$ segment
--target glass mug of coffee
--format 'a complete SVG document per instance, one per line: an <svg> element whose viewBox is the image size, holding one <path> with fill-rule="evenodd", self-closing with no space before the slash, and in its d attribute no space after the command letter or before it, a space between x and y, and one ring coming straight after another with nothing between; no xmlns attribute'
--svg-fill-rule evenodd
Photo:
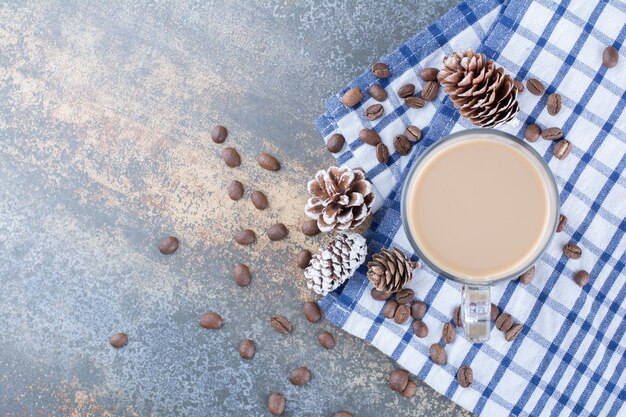
<svg viewBox="0 0 626 417"><path fill-rule="evenodd" d="M466 336L472 342L484 342L490 338L490 285L516 278L530 268L544 252L554 234L559 219L559 195L553 175L542 157L531 147L509 134L491 129L471 129L452 134L432 146L415 162L404 185L402 199L402 220L408 239L419 258L438 274L462 284L461 319Z"/></svg>

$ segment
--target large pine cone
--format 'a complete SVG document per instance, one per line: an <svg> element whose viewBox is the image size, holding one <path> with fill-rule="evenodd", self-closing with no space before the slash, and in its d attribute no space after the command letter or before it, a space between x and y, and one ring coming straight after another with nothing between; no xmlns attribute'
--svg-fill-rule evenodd
<svg viewBox="0 0 626 417"><path fill-rule="evenodd" d="M362 223L370 212L375 198L371 188L370 182L366 180L364 172L359 169L351 169L343 165L343 167L330 167L327 171L322 170L318 171L314 179L308 182L308 191L312 196L307 202L304 213L309 217L316 220L320 231L325 232L333 230L347 230L356 227Z"/></svg>
<svg viewBox="0 0 626 417"><path fill-rule="evenodd" d="M392 251L384 248L379 254L375 254L372 259L368 264L368 278L375 288L381 291L389 293L394 293L399 291L404 287L406 283L412 279L412 274L413 270L420 267L419 262L412 262L403 252L396 248Z"/></svg>
<svg viewBox="0 0 626 417"><path fill-rule="evenodd" d="M309 265L304 272L308 287L318 294L325 295L337 288L347 279L351 277L360 265L364 262L367 255L367 247L365 239L356 233L338 233L333 239L332 239L322 246L312 258Z"/></svg>
<svg viewBox="0 0 626 417"><path fill-rule="evenodd" d="M488 60L484 54L478 54L471 50L465 52L455 52L444 58L444 69L438 73L438 79L441 85L447 87L445 91L459 110L462 116L468 119L475 125L482 127L495 127L515 118L519 109L517 98L517 90L511 77L504 73L503 67L497 68L493 60Z"/></svg>

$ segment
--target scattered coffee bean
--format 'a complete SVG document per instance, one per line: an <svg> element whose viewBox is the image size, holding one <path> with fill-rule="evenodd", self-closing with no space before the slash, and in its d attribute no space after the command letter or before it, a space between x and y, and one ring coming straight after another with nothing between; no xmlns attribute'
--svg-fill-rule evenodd
<svg viewBox="0 0 626 417"><path fill-rule="evenodd" d="M515 340L521 332L523 328L522 324L517 323L517 324L512 325L512 326L505 334L505 340L510 342Z"/></svg>
<svg viewBox="0 0 626 417"><path fill-rule="evenodd" d="M345 411L342 411L335 413L333 417L354 417L352 413Z"/></svg>
<svg viewBox="0 0 626 417"><path fill-rule="evenodd" d="M240 181L236 180L233 180L230 184L228 188L228 194L230 198L231 199L235 201L239 200L243 197L244 193L244 189L243 185Z"/></svg>
<svg viewBox="0 0 626 417"><path fill-rule="evenodd" d="M436 68L429 67L427 68L422 69L419 75L422 80L427 81L437 81L437 76L439 72L440 71Z"/></svg>
<svg viewBox="0 0 626 417"><path fill-rule="evenodd" d="M376 104L369 106L365 111L365 116L369 121L373 121L379 119L384 113L384 109L382 105L380 104Z"/></svg>
<svg viewBox="0 0 626 417"><path fill-rule="evenodd" d="M412 96L405 99L405 103L408 107L415 108L420 108L424 107L425 101L421 97L413 96Z"/></svg>
<svg viewBox="0 0 626 417"><path fill-rule="evenodd" d="M381 143L381 137L375 130L365 128L360 131L359 135L359 139L363 142L370 145L375 146L376 146Z"/></svg>
<svg viewBox="0 0 626 417"><path fill-rule="evenodd" d="M281 394L276 392L272 392L269 397L267 406L270 413L275 416L281 416L284 411L285 406L286 402L285 397Z"/></svg>
<svg viewBox="0 0 626 417"><path fill-rule="evenodd" d="M449 344L453 342L455 338L456 334L456 328L454 324L448 322L444 324L442 331L442 338L444 342L444 343Z"/></svg>
<svg viewBox="0 0 626 417"><path fill-rule="evenodd" d="M533 279L535 275L536 269L537 268L533 265L531 268L519 276L518 279L522 284L526 285L530 283Z"/></svg>
<svg viewBox="0 0 626 417"><path fill-rule="evenodd" d="M111 346L117 349L124 347L128 342L128 338L127 334L123 333L118 333L111 335L109 338L109 342Z"/></svg>
<svg viewBox="0 0 626 417"><path fill-rule="evenodd" d="M427 336L429 331L428 327L427 326L422 320L418 319L413 322L412 327L415 334L418 338L423 338Z"/></svg>
<svg viewBox="0 0 626 417"><path fill-rule="evenodd" d="M557 140L561 138L562 138L563 134L561 129L556 127L552 127L552 128L545 129L541 134L542 137L547 140Z"/></svg>
<svg viewBox="0 0 626 417"><path fill-rule="evenodd" d="M619 54L617 49L613 46L607 46L603 51L602 59L603 65L607 68L612 68L616 66L618 62L619 58Z"/></svg>
<svg viewBox="0 0 626 417"><path fill-rule="evenodd" d="M374 84L369 88L368 93L369 93L371 97L380 102L381 102L385 101L388 97L386 90L380 85L378 84Z"/></svg>
<svg viewBox="0 0 626 417"><path fill-rule="evenodd" d="M397 152L402 156L408 155L411 149L411 143L406 136L402 135L399 135L395 137L394 142L394 146Z"/></svg>
<svg viewBox="0 0 626 417"><path fill-rule="evenodd" d="M553 93L548 96L547 103L547 110L550 115L557 115L560 111L562 107L562 100L561 95L557 93Z"/></svg>
<svg viewBox="0 0 626 417"><path fill-rule="evenodd" d="M267 234L270 240L274 241L278 241L284 239L288 234L288 230L286 226L284 224L280 223L276 223L269 228L267 230Z"/></svg>
<svg viewBox="0 0 626 417"><path fill-rule="evenodd" d="M375 288L372 288L371 293L372 298L375 300L380 301L384 301L389 299L393 294L393 293L384 292L379 290Z"/></svg>
<svg viewBox="0 0 626 417"><path fill-rule="evenodd" d="M248 245L252 244L256 242L256 236L255 232L249 229L246 229L238 231L234 234L234 238L237 243L241 245Z"/></svg>
<svg viewBox="0 0 626 417"><path fill-rule="evenodd" d="M541 128L536 124L533 123L528 126L524 134L525 139L529 142L533 143L537 141L540 136L541 136L542 132Z"/></svg>
<svg viewBox="0 0 626 417"><path fill-rule="evenodd" d="M270 324L273 329L277 332L284 335L290 333L292 327L290 321L285 317L281 315L275 315L270 318Z"/></svg>
<svg viewBox="0 0 626 417"><path fill-rule="evenodd" d="M309 265L310 261L312 257L312 253L309 250L303 249L296 255L296 262L298 266L302 269L306 269Z"/></svg>
<svg viewBox="0 0 626 417"><path fill-rule="evenodd" d="M291 370L288 375L289 382L294 385L300 386L307 384L310 380L311 374L310 370L306 367L298 367Z"/></svg>
<svg viewBox="0 0 626 417"><path fill-rule="evenodd" d="M206 313L200 316L199 320L199 324L202 328L209 329L220 329L223 324L223 319L221 315L212 311L211 313Z"/></svg>
<svg viewBox="0 0 626 417"><path fill-rule="evenodd" d="M582 253L582 249L578 246L572 243L568 243L563 246L563 254L567 257L571 259L578 259L580 258Z"/></svg>
<svg viewBox="0 0 626 417"><path fill-rule="evenodd" d="M432 359L434 363L440 365L444 365L447 361L447 356L444 349L442 345L436 343L432 345L431 346L429 350L431 359Z"/></svg>
<svg viewBox="0 0 626 417"><path fill-rule="evenodd" d="M421 130L417 127L412 125L410 125L406 128L405 133L405 135L409 141L414 142L419 142L422 138L422 134Z"/></svg>
<svg viewBox="0 0 626 417"><path fill-rule="evenodd" d="M318 335L318 341L322 347L328 350L332 349L334 348L336 343L335 340L334 336L330 333L326 331L324 331Z"/></svg>
<svg viewBox="0 0 626 417"><path fill-rule="evenodd" d="M316 323L320 321L322 317L322 313L317 302L313 301L305 302L303 309L305 317L308 321L312 323Z"/></svg>
<svg viewBox="0 0 626 417"><path fill-rule="evenodd" d="M413 319L417 320L421 320L424 316L427 308L425 303L421 300L417 300L411 304L411 315Z"/></svg>
<svg viewBox="0 0 626 417"><path fill-rule="evenodd" d="M416 393L417 391L417 386L415 382L411 381L409 381L406 387L401 393L404 397L409 398L413 397Z"/></svg>
<svg viewBox="0 0 626 417"><path fill-rule="evenodd" d="M566 158L569 154L571 151L571 143L567 140L563 140L557 143L556 143L553 150L553 154L557 159L562 160Z"/></svg>
<svg viewBox="0 0 626 417"><path fill-rule="evenodd" d="M245 339L240 342L239 347L239 353L241 358L246 359L251 359L253 358L255 354L256 348L254 341L253 341L249 339Z"/></svg>
<svg viewBox="0 0 626 417"><path fill-rule="evenodd" d="M437 96L439 89L439 84L435 81L428 81L423 86L421 95L424 101L433 101Z"/></svg>
<svg viewBox="0 0 626 417"><path fill-rule="evenodd" d="M491 321L495 321L500 314L500 310L499 309L495 304L491 303L490 317Z"/></svg>
<svg viewBox="0 0 626 417"><path fill-rule="evenodd" d="M377 78L386 78L390 76L391 74L387 64L381 63L377 63L372 66L372 71L373 75Z"/></svg>
<svg viewBox="0 0 626 417"><path fill-rule="evenodd" d="M327 148L330 152L335 153L340 152L343 147L345 143L345 137L338 133L334 133L329 139L327 143Z"/></svg>
<svg viewBox="0 0 626 417"><path fill-rule="evenodd" d="M510 329L513 324L513 319L511 315L507 313L501 313L496 320L496 328L502 332L506 332Z"/></svg>
<svg viewBox="0 0 626 417"><path fill-rule="evenodd" d="M159 251L163 254L168 255L174 253L178 249L179 245L179 241L176 237L172 236L168 236L161 239L159 243Z"/></svg>
<svg viewBox="0 0 626 417"><path fill-rule="evenodd" d="M405 288L401 290L396 294L396 300L401 304L408 304L412 302L414 298L414 291L409 288Z"/></svg>
<svg viewBox="0 0 626 417"><path fill-rule="evenodd" d="M457 327L462 327L461 314L460 306L457 306L454 311L453 314L453 321Z"/></svg>
<svg viewBox="0 0 626 417"><path fill-rule="evenodd" d="M320 230L317 224L317 220L307 220L302 223L301 230L304 235L309 236L309 237L314 236L320 233Z"/></svg>
<svg viewBox="0 0 626 417"><path fill-rule="evenodd" d="M544 86L539 80L535 79L529 79L526 84L528 91L534 95L540 96L545 91L545 87Z"/></svg>
<svg viewBox="0 0 626 417"><path fill-rule="evenodd" d="M223 148L222 154L222 158L225 163L228 167L237 167L241 165L241 158L237 150L231 147Z"/></svg>
<svg viewBox="0 0 626 417"><path fill-rule="evenodd" d="M228 135L228 131L227 130L224 126L220 125L217 125L212 129L211 134L212 142L220 144L223 143L226 139Z"/></svg>
<svg viewBox="0 0 626 417"><path fill-rule="evenodd" d="M470 386L473 382L473 370L468 365L464 365L459 368L459 369L457 373L457 378L458 382L461 387L466 388Z"/></svg>
<svg viewBox="0 0 626 417"><path fill-rule="evenodd" d="M590 276L590 275L587 271L583 270L576 272L574 278L575 281L581 288L588 284Z"/></svg>
<svg viewBox="0 0 626 417"><path fill-rule="evenodd" d="M566 216L562 214L559 215L559 220L557 225L556 232L561 232L566 229L567 221L568 220Z"/></svg>
<svg viewBox="0 0 626 417"><path fill-rule="evenodd" d="M401 98L406 98L414 95L415 93L415 85L410 83L409 83L400 87L397 94Z"/></svg>
<svg viewBox="0 0 626 417"><path fill-rule="evenodd" d="M376 157L379 163L383 164L387 164L389 160L389 151L387 147L384 143L379 143L376 147Z"/></svg>
<svg viewBox="0 0 626 417"><path fill-rule="evenodd" d="M514 80L514 85L518 93L522 93L524 90L524 86L522 82L518 80Z"/></svg>
<svg viewBox="0 0 626 417"><path fill-rule="evenodd" d="M401 369L396 369L391 372L389 379L389 385L391 389L397 392L402 392L406 388L409 381L409 372L405 370Z"/></svg>
<svg viewBox="0 0 626 417"><path fill-rule="evenodd" d="M259 166L266 170L273 171L278 171L280 168L280 164L278 160L273 156L267 153L260 153L256 159Z"/></svg>
<svg viewBox="0 0 626 417"><path fill-rule="evenodd" d="M398 324L402 324L406 322L410 316L410 309L408 305L402 304L398 306L396 311L394 315L394 322Z"/></svg>
<svg viewBox="0 0 626 417"><path fill-rule="evenodd" d="M384 317L390 319L394 318L397 309L399 305L397 301L392 299L388 300L387 300L385 304L383 309L383 313Z"/></svg>
<svg viewBox="0 0 626 417"><path fill-rule="evenodd" d="M256 191L251 192L250 198L254 206L259 210L263 210L267 208L269 204L266 196L263 192L254 190Z"/></svg>
<svg viewBox="0 0 626 417"><path fill-rule="evenodd" d="M342 100L343 104L349 107L353 107L361 101L363 97L363 93L359 87L352 87L343 94Z"/></svg>
<svg viewBox="0 0 626 417"><path fill-rule="evenodd" d="M250 284L251 280L251 273L248 266L244 264L237 264L234 269L233 273L235 278L235 283L239 286L244 287Z"/></svg>

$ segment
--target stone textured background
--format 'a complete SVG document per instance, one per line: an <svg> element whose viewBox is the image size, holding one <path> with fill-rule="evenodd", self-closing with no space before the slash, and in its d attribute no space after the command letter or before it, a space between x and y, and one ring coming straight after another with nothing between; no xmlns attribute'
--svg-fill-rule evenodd
<svg viewBox="0 0 626 417"><path fill-rule="evenodd" d="M321 238L306 238L297 231L306 197L305 183L316 171L333 163L312 123L324 100L364 69L454 5L455 0L333 2L328 0L141 1L1 2L0 7L0 377L0 414L10 416L264 416L269 391L281 391L287 398L286 416L329 416L343 408L359 416L456 416L468 414L421 383L416 397L408 400L389 390L386 379L394 364L377 350L325 323L310 325L301 314L302 301L312 298L292 257L301 247L316 248ZM271 208L260 214L248 200L231 202L224 191L233 177L268 194ZM220 122L231 130L227 144L240 150L244 162L239 169L227 169L219 159L222 146L211 143L209 129ZM233 244L231 234L240 227L251 227L261 235L258 244L244 249ZM230 272L237 261L249 264L255 277L248 288L235 286ZM219 311L226 320L221 331L205 331L197 325L198 316L207 311ZM289 368L306 365L314 375L308 387L293 387L286 381ZM263 172L253 160L259 151L272 152L285 167L278 173ZM277 312L292 319L293 335L284 338L271 330L267 318ZM169 233L181 238L180 251L166 258L157 251L158 238ZM290 226L289 239L272 244L262 232L276 220ZM257 341L258 352L253 361L241 361L236 350L240 339L248 337ZM337 335L337 348L327 352L317 344L316 335L326 329ZM117 351L108 346L108 335L120 331L129 333L129 346Z"/></svg>

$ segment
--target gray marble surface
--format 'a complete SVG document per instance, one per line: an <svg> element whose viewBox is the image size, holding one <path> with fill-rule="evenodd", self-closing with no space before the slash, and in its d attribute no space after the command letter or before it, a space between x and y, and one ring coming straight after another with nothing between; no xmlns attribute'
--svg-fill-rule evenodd
<svg viewBox="0 0 626 417"><path fill-rule="evenodd" d="M306 182L316 170L334 164L312 123L326 97L455 4L455 0L333 2L324 0L285 1L237 0L223 2L177 1L68 1L1 2L0 8L0 412L2 416L268 416L265 404L270 391L281 391L287 398L286 416L330 416L342 408L360 416L470 416L421 382L414 398L406 399L389 390L386 379L395 365L383 354L325 322L312 325L301 315L303 301L312 298L292 257L302 247L315 249L323 237L305 238L298 230L306 197ZM248 201L231 202L224 191L233 178L267 193L271 206L264 212L257 212ZM229 126L228 144L240 150L244 162L239 169L226 169L219 159L222 146L212 144L208 133L216 122ZM285 167L278 173L263 172L253 161L259 151L275 153ZM261 236L257 244L246 249L233 244L232 233L242 226L254 228ZM234 285L230 271L237 262L246 262L253 271L253 283L245 289ZM219 311L226 321L220 331L206 331L197 326L198 316L207 311ZM287 372L294 366L309 366L314 376L306 387L293 387L287 380ZM291 318L295 330L285 338L269 329L269 316L278 313ZM264 229L277 220L290 226L289 239L272 244L264 235ZM157 251L158 237L172 233L181 239L181 249L170 257ZM252 361L241 361L236 349L240 339L248 337L257 341L258 353ZM326 352L317 343L316 334L327 329L337 336L337 348ZM108 336L120 330L129 334L129 345L117 351L108 346Z"/></svg>

